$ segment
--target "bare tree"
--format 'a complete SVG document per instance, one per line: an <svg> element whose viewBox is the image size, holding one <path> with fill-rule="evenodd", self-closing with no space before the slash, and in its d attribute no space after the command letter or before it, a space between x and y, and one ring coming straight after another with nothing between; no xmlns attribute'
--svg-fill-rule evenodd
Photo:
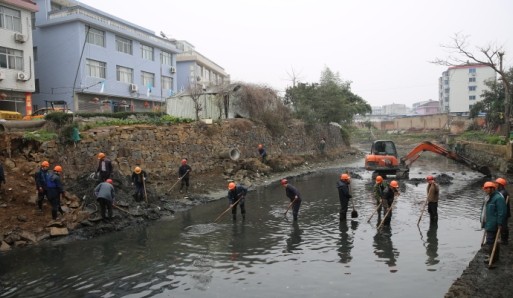
<svg viewBox="0 0 513 298"><path fill-rule="evenodd" d="M199 114L203 109L203 107L200 101L200 97L204 94L203 86L201 84L195 83L190 85L189 86L186 92L189 94L193 102L195 111L196 121L200 120L199 119Z"/></svg>
<svg viewBox="0 0 513 298"><path fill-rule="evenodd" d="M465 64L469 64L470 61L488 66L494 70L499 75L504 87L505 95L504 109L505 123L500 131L507 137L509 137L510 125L510 106L511 82L509 82L506 72L503 68L503 57L505 53L501 46L493 45L490 44L485 47L476 47L477 54L473 52L469 49L468 36L457 33L451 38L453 44L447 45L442 45L442 47L448 49L454 54L445 59L436 58L432 63L448 66L453 66Z"/></svg>
<svg viewBox="0 0 513 298"><path fill-rule="evenodd" d="M293 82L292 83L292 87L296 87L296 84L302 79L300 71L298 74L292 67L290 74L288 71L287 73L289 81Z"/></svg>

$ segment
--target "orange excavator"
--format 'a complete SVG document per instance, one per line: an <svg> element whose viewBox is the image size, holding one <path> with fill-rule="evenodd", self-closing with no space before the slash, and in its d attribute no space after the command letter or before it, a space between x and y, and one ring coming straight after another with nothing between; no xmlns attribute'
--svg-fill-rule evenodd
<svg viewBox="0 0 513 298"><path fill-rule="evenodd" d="M487 176L491 176L491 172L488 167L478 165L469 159L458 154L456 152L450 151L436 144L426 141L422 142L410 151L406 156L399 158L397 152L394 142L389 140L378 140L373 142L370 154L366 155L365 160L365 168L370 171L374 171L375 175L379 175L383 176L390 175L395 175L398 177L408 178L410 165L420 157L423 152L428 151L444 156L459 163L463 164Z"/></svg>

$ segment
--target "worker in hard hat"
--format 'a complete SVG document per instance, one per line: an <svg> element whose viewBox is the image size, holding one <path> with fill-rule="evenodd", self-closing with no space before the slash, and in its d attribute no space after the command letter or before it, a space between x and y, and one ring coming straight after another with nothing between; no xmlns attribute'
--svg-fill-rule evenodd
<svg viewBox="0 0 513 298"><path fill-rule="evenodd" d="M382 202L384 195L384 191L385 189L388 185L386 181L384 180L382 176L377 176L375 179L375 183L373 188L374 196L374 197L376 201L376 207L380 206L379 207L377 211L378 213L378 219L381 215L381 211L383 210L383 215L385 214Z"/></svg>
<svg viewBox="0 0 513 298"><path fill-rule="evenodd" d="M349 187L350 183L350 176L346 173L344 173L340 175L340 180L338 181L336 186L338 190L339 195L340 209L339 213L340 215L340 220L342 221L346 220L349 201L351 199L352 195L351 195Z"/></svg>
<svg viewBox="0 0 513 298"><path fill-rule="evenodd" d="M102 220L106 221L112 219L113 215L113 205L115 197L115 192L113 184L113 180L109 178L104 182L100 183L95 187L94 192L100 205L100 209Z"/></svg>
<svg viewBox="0 0 513 298"><path fill-rule="evenodd" d="M284 187L286 192L286 196L288 197L291 202L292 206L293 220L296 221L298 220L298 215L301 204L302 201L300 192L284 178L285 179L281 179L280 184Z"/></svg>
<svg viewBox="0 0 513 298"><path fill-rule="evenodd" d="M430 224L437 224L438 219L438 215L437 208L438 210L439 190L439 186L436 182L433 176L430 175L426 177L426 179L428 184L427 187L427 198L428 212L430 216Z"/></svg>
<svg viewBox="0 0 513 298"><path fill-rule="evenodd" d="M45 198L46 196L47 198L47 181L49 173L48 172L49 166L49 162L48 161L45 161L41 162L39 170L35 173L34 177L36 186L36 189L38 197L37 202L38 212L42 212L43 210L43 202Z"/></svg>
<svg viewBox="0 0 513 298"><path fill-rule="evenodd" d="M188 164L187 162L188 162L186 158L185 158L181 160L181 164L178 170L178 180L181 180L179 193L180 192L181 194L183 192L183 188L185 185L185 192L188 193L190 173L191 173L192 169Z"/></svg>
<svg viewBox="0 0 513 298"><path fill-rule="evenodd" d="M136 201L142 201L144 198L145 186L145 182L147 178L147 175L145 171L140 168L142 167L136 166L133 171L132 175L131 176L131 184L135 186L136 193L135 191L134 197Z"/></svg>
<svg viewBox="0 0 513 298"><path fill-rule="evenodd" d="M485 229L486 237L486 247L484 247L485 252L489 255L485 261L487 264L490 260L490 255L492 252L498 229L502 229L504 223L504 219L506 215L506 206L505 201L501 194L497 190L497 185L493 182L489 181L484 183L483 188L486 194L485 200L482 207L480 220L483 228ZM496 261L499 258L500 246L499 244L496 249L492 263Z"/></svg>
<svg viewBox="0 0 513 298"><path fill-rule="evenodd" d="M231 181L228 185L228 198L230 206L232 210L232 218L235 222L236 219L237 207L238 204L240 207L240 209L243 220L245 220L246 211L245 208L245 197L248 191L249 190L245 187L241 185L236 185L236 183L232 182Z"/></svg>
<svg viewBox="0 0 513 298"><path fill-rule="evenodd" d="M261 162L265 164L266 162L267 164L267 153L265 147L264 148L263 144L259 144L257 150L261 159Z"/></svg>
<svg viewBox="0 0 513 298"><path fill-rule="evenodd" d="M386 187L385 188L383 198L383 205L386 217L385 217L384 221L384 225L390 225L392 215L392 211L391 208L396 195L397 197L399 194L399 185L397 181L394 180L390 182L390 184Z"/></svg>
<svg viewBox="0 0 513 298"><path fill-rule="evenodd" d="M501 194L504 199L506 203L506 214L504 218L504 222L502 226L501 233L501 244L506 245L508 244L509 240L509 232L508 223L509 217L511 217L510 205L509 194L505 187L506 187L507 183L506 179L502 178L497 178L495 182L496 182L497 186L497 191Z"/></svg>
<svg viewBox="0 0 513 298"><path fill-rule="evenodd" d="M58 211L63 216L64 212L61 207L60 202L61 197L64 193L64 191L61 177L62 173L62 167L58 165L54 167L53 172L48 175L47 184L47 198L51 204L52 208L51 212L53 221L58 219Z"/></svg>
<svg viewBox="0 0 513 298"><path fill-rule="evenodd" d="M102 182L107 181L105 180L111 178L111 177L113 170L112 162L107 158L105 153L100 152L97 156L98 160L99 160L98 167L96 172L99 177L99 181Z"/></svg>

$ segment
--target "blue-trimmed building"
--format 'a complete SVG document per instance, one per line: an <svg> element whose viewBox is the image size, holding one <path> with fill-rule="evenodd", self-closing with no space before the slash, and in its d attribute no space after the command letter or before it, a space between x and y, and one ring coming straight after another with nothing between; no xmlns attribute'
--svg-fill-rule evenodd
<svg viewBox="0 0 513 298"><path fill-rule="evenodd" d="M45 107L46 101L66 101L71 111L109 112L114 111L149 111L162 109L166 98L177 92L176 56L181 52L176 45L176 41L155 35L153 31L138 26L79 2L71 0L36 0L40 10L35 13L35 28L33 32L35 70L35 85L36 91L33 96L34 109Z"/></svg>

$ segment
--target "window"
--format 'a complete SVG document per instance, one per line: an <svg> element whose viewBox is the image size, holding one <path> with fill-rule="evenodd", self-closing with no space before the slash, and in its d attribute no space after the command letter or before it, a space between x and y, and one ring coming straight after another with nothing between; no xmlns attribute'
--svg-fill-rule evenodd
<svg viewBox="0 0 513 298"><path fill-rule="evenodd" d="M476 91L477 86L469 86L468 89L469 87L469 91Z"/></svg>
<svg viewBox="0 0 513 298"><path fill-rule="evenodd" d="M116 70L117 81L130 84L133 83L133 69L120 66L118 66L117 65Z"/></svg>
<svg viewBox="0 0 513 298"><path fill-rule="evenodd" d="M161 77L161 81L162 89L165 90L172 90L173 82L173 78L171 77L163 76Z"/></svg>
<svg viewBox="0 0 513 298"><path fill-rule="evenodd" d="M40 93L40 90L39 79L35 79L35 93Z"/></svg>
<svg viewBox="0 0 513 298"><path fill-rule="evenodd" d="M476 68L469 68L469 73L476 73Z"/></svg>
<svg viewBox="0 0 513 298"><path fill-rule="evenodd" d="M19 50L11 49L3 47L0 47L0 68L23 70L23 52Z"/></svg>
<svg viewBox="0 0 513 298"><path fill-rule="evenodd" d="M21 11L12 9L7 7L3 6L0 5L0 28L2 28L13 31L20 32L21 34Z"/></svg>
<svg viewBox="0 0 513 298"><path fill-rule="evenodd" d="M128 39L118 36L116 36L116 48L118 52L126 53L131 55L133 54L132 45L132 41Z"/></svg>
<svg viewBox="0 0 513 298"><path fill-rule="evenodd" d="M103 47L105 47L105 32L100 30L88 27L86 27L87 42L91 44L97 45Z"/></svg>
<svg viewBox="0 0 513 298"><path fill-rule="evenodd" d="M476 98L476 96L474 95L470 95L469 98L469 100L475 100Z"/></svg>
<svg viewBox="0 0 513 298"><path fill-rule="evenodd" d="M36 28L36 24L35 26L36 20L36 16L35 12L32 12L31 15L31 26L32 30L35 30Z"/></svg>
<svg viewBox="0 0 513 298"><path fill-rule="evenodd" d="M474 77L469 77L469 82L476 82L476 78Z"/></svg>
<svg viewBox="0 0 513 298"><path fill-rule="evenodd" d="M54 2L53 0L51 3L51 11L63 10L62 9L62 5L59 4Z"/></svg>
<svg viewBox="0 0 513 298"><path fill-rule="evenodd" d="M37 62L38 60L38 54L37 47L33 47L33 50L34 62Z"/></svg>
<svg viewBox="0 0 513 298"><path fill-rule="evenodd" d="M88 59L87 60L87 75L92 77L101 78L106 78L106 63L104 62Z"/></svg>
<svg viewBox="0 0 513 298"><path fill-rule="evenodd" d="M154 87L155 85L155 75L152 73L145 72L141 72L141 81L144 86L149 87Z"/></svg>
<svg viewBox="0 0 513 298"><path fill-rule="evenodd" d="M445 98L445 102L449 102L449 96L446 96Z"/></svg>
<svg viewBox="0 0 513 298"><path fill-rule="evenodd" d="M149 46L145 45L141 45L142 58L148 60L154 61L154 55L153 48Z"/></svg>
<svg viewBox="0 0 513 298"><path fill-rule="evenodd" d="M166 52L162 52L161 55L161 64L165 65L172 66L172 56L171 54Z"/></svg>

